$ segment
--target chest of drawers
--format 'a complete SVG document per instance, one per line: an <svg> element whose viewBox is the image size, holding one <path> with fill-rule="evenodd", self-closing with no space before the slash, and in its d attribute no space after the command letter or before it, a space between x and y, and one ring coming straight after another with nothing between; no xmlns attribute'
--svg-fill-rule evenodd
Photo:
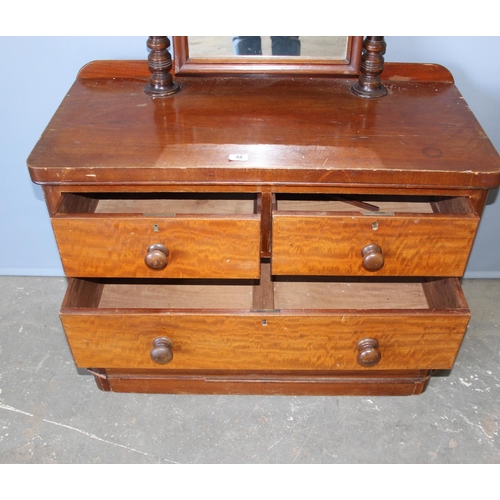
<svg viewBox="0 0 500 500"><path fill-rule="evenodd" d="M500 159L456 88L450 74L440 66L387 64L382 76L389 94L382 99L366 100L351 95L352 78L234 77L178 77L181 91L165 99L152 98L142 91L150 76L146 61L93 62L83 69L27 161L33 181L42 184L63 266L69 282L60 315L77 367L90 369L102 390L142 392L246 394L415 395L425 390L433 370L451 370L471 316L460 284L489 189L500 184Z"/></svg>

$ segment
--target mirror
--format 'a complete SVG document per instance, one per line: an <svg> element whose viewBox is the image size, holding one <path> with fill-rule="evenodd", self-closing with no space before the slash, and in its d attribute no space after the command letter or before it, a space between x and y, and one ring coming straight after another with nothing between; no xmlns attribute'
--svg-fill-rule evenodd
<svg viewBox="0 0 500 500"><path fill-rule="evenodd" d="M256 36L247 36L233 37L229 36L209 37L200 36L196 37L188 37L190 58L232 57L237 56L260 57L267 57L272 56L276 57L297 56L304 58L315 59L346 60L347 55L347 37L331 37L311 36L307 37L289 36L284 37Z"/></svg>
<svg viewBox="0 0 500 500"><path fill-rule="evenodd" d="M179 75L191 75L263 73L270 74L293 74L358 75L362 43L362 37L283 36L279 37L263 36L240 37L234 36L220 36L216 37L203 36L199 37L173 37L175 73Z"/></svg>

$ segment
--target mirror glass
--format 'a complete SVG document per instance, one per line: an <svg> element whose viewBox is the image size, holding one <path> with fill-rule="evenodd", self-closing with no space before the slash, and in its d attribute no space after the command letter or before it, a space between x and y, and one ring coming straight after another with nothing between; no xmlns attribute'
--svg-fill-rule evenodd
<svg viewBox="0 0 500 500"><path fill-rule="evenodd" d="M241 37L231 36L195 37L173 36L174 71L177 76L254 74L297 75L359 75L363 37L312 36L308 37L296 36L263 36Z"/></svg>
<svg viewBox="0 0 500 500"><path fill-rule="evenodd" d="M263 36L240 37L234 36L188 36L189 57L199 59L230 59L243 56L255 59L274 57L297 57L318 60L346 60L348 55L348 37L336 36L283 36L279 37Z"/></svg>

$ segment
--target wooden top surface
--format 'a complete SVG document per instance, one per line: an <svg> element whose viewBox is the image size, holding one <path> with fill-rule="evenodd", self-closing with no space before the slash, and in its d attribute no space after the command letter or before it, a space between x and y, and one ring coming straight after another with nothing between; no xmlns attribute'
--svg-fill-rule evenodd
<svg viewBox="0 0 500 500"><path fill-rule="evenodd" d="M29 157L28 164L33 181L44 184L269 184L377 186L399 187L490 188L500 184L500 157L473 115L446 70L434 65L387 65L383 77L389 94L382 99L367 100L355 97L349 91L354 78L208 77L175 78L183 89L171 97L153 99L142 92L148 80L147 63L135 61L93 62L83 69Z"/></svg>

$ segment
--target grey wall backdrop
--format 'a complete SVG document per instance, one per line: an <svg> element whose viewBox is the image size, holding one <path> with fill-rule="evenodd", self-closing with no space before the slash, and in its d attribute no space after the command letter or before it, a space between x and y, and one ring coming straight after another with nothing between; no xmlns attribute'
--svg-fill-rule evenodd
<svg viewBox="0 0 500 500"><path fill-rule="evenodd" d="M31 183L26 166L26 158L74 80L79 69L89 61L100 59L144 59L147 55L145 37L0 37L0 64L2 75L0 82L0 162L2 175L0 181L0 275L19 275L61 276L63 273L40 188ZM458 87L496 148L500 151L500 96L498 92L500 37L386 37L388 47L386 61L425 62L442 64L453 73ZM466 272L467 278L500 278L500 198L496 191L491 193Z"/></svg>

